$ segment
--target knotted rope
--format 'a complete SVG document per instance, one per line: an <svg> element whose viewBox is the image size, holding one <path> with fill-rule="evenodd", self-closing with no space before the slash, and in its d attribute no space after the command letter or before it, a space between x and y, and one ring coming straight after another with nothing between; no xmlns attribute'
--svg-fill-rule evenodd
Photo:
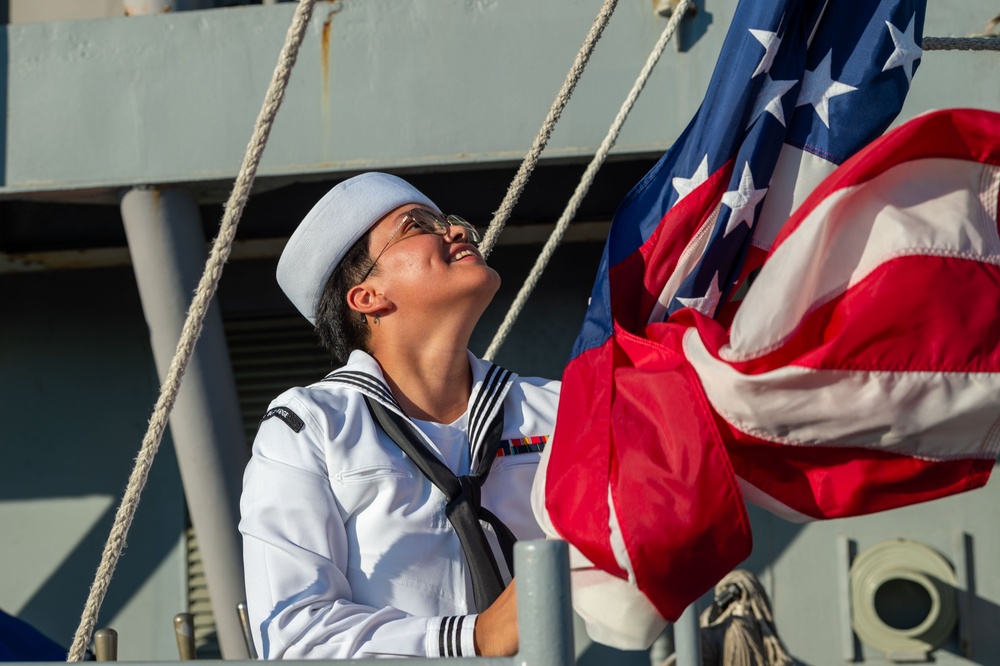
<svg viewBox="0 0 1000 666"><path fill-rule="evenodd" d="M505 340L558 246L597 174L618 137L622 127L651 73L680 22L687 13L692 4L691 0L682 0L674 9L666 25L601 144L584 173L578 185L536 261L484 355L485 359L492 360Z"/></svg>
<svg viewBox="0 0 1000 666"><path fill-rule="evenodd" d="M793 662L776 631L767 594L754 575L746 570L734 570L725 576L715 587L715 602L703 612L700 619L702 644L703 664L715 666L791 666Z"/></svg>
<svg viewBox="0 0 1000 666"><path fill-rule="evenodd" d="M196 342L201 333L205 317L231 250L237 227L247 200L277 112L280 106L316 0L300 0L275 69L232 191L226 204L222 221L187 316L175 354L165 378L125 492L118 509L68 657L69 662L82 660L97 621L98 614L122 551L152 464Z"/></svg>
<svg viewBox="0 0 1000 666"><path fill-rule="evenodd" d="M538 161L540 154L545 147L550 136L581 75L617 4L617 0L605 0L572 65L532 145L520 166L500 206L496 212L479 246L482 256L488 257L494 246Z"/></svg>

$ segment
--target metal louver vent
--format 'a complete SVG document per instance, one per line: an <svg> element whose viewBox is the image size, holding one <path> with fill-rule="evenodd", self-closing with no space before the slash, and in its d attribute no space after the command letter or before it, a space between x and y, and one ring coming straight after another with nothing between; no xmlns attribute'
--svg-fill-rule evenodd
<svg viewBox="0 0 1000 666"><path fill-rule="evenodd" d="M218 639L201 556L193 526L186 529L187 547L187 576L188 612L193 614L195 646L199 659L221 659L221 651Z"/></svg>
<svg viewBox="0 0 1000 666"><path fill-rule="evenodd" d="M271 400L289 387L309 385L317 381L334 369L334 363L329 354L320 348L310 325L302 317L233 320L225 323L227 341L235 379L240 408L248 443L254 440L259 422Z"/></svg>
<svg viewBox="0 0 1000 666"><path fill-rule="evenodd" d="M331 356L320 348L310 324L298 316L229 320L224 325L235 380L239 406L248 445L254 440L259 422L271 400L289 387L309 385L327 375L334 367ZM222 658L196 534L190 525L187 530L188 610L194 617L196 650L199 658Z"/></svg>

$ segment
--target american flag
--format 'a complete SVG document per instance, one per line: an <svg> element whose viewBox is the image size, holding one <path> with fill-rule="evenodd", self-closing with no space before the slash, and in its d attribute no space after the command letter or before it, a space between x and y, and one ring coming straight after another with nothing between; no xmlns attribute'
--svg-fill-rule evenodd
<svg viewBox="0 0 1000 666"><path fill-rule="evenodd" d="M920 60L925 3L918 0L744 2L737 8L704 102L677 142L627 196L616 213L585 321L564 376L559 416L534 499L551 534L567 539L585 563L638 589L661 617L672 620L750 553L752 542L744 501L753 501L790 518L811 519L857 515L941 497L985 484L1000 446L1000 239L997 232L1000 150L1000 115L968 110L925 115L880 138L898 113Z"/></svg>

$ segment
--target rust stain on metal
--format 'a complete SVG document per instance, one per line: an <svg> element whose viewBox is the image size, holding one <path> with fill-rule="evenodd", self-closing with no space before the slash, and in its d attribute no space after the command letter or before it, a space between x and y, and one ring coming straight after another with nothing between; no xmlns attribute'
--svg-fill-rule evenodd
<svg viewBox="0 0 1000 666"><path fill-rule="evenodd" d="M125 17L148 15L151 13L148 6L143 6L136 10L128 6L124 6L124 13ZM171 6L167 5L160 8L159 12L163 14L170 13L172 10Z"/></svg>
<svg viewBox="0 0 1000 666"><path fill-rule="evenodd" d="M330 55L332 23L334 14L340 11L342 6L338 0L327 2L330 8L322 25L321 34L321 74L322 78L321 99L321 110L323 133L323 146L325 150L329 143L329 131L331 111L330 94Z"/></svg>
<svg viewBox="0 0 1000 666"><path fill-rule="evenodd" d="M338 10L334 9L329 11L322 26L321 41L321 60L323 93L325 101L329 93L329 78L330 56L330 35L333 16Z"/></svg>
<svg viewBox="0 0 1000 666"><path fill-rule="evenodd" d="M79 250L48 251L10 254L0 252L0 274L83 269L105 267L128 266L132 261L127 247L121 248L95 248Z"/></svg>

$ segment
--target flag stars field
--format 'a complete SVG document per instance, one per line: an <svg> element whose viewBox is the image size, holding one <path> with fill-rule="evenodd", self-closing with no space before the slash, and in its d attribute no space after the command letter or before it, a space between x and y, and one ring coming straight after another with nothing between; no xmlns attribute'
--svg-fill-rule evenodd
<svg viewBox="0 0 1000 666"><path fill-rule="evenodd" d="M719 273L717 272L710 281L706 294L702 297L698 298L684 298L678 297L677 300L685 307L691 308L708 316L714 315L715 310L721 298L722 293L719 287Z"/></svg>
<svg viewBox="0 0 1000 666"><path fill-rule="evenodd" d="M765 53L753 74L751 76L752 79L760 74L769 72L775 57L780 47L781 39L776 32L756 29L749 29L750 34L761 43L765 49Z"/></svg>
<svg viewBox="0 0 1000 666"><path fill-rule="evenodd" d="M708 156L706 153L694 174L690 178L676 177L672 178L672 186L679 193L678 202L684 198L699 186L708 180L709 174Z"/></svg>
<svg viewBox="0 0 1000 666"><path fill-rule="evenodd" d="M802 86L796 106L812 105L820 119L826 127L830 129L829 112L829 102L834 97L855 91L856 87L834 80L831 73L832 55L832 49L826 55L815 70L806 70Z"/></svg>
<svg viewBox="0 0 1000 666"><path fill-rule="evenodd" d="M905 32L901 32L890 21L886 21L895 48L882 69L883 73L897 67L901 67L909 83L911 82L914 68L913 62L922 57L922 50L914 41L915 15L911 17Z"/></svg>
<svg viewBox="0 0 1000 666"><path fill-rule="evenodd" d="M757 206L763 199L768 190L768 187L756 189L749 163L747 161L744 166L739 185L737 190L724 192L720 202L731 209L731 214L724 233L726 237L743 222L752 227Z"/></svg>
<svg viewBox="0 0 1000 666"><path fill-rule="evenodd" d="M765 112L769 113L780 122L782 126L787 126L785 120L782 100L785 94L797 84L799 80L773 80L767 73L762 89L757 98L751 117L748 128Z"/></svg>

